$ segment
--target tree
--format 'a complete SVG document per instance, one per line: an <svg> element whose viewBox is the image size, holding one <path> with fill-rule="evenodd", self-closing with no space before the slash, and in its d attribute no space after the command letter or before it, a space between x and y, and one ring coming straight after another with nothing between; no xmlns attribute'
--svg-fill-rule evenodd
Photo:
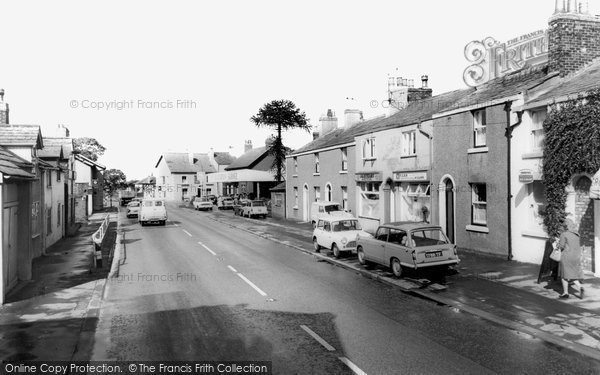
<svg viewBox="0 0 600 375"><path fill-rule="evenodd" d="M274 156L273 168L275 169L277 183L282 180L282 172L287 149L283 144L281 135L283 130L296 129L302 129L308 132L312 129L307 122L306 114L298 108L292 101L286 100L274 100L259 109L257 115L251 117L251 121L258 127L268 126L277 130L277 134L273 136L272 141L268 145L268 150L269 154Z"/></svg>
<svg viewBox="0 0 600 375"><path fill-rule="evenodd" d="M121 170L117 169L108 169L103 172L104 185L104 189L108 194L111 199L111 206L112 204L112 196L117 190L126 186L126 176Z"/></svg>
<svg viewBox="0 0 600 375"><path fill-rule="evenodd" d="M74 152L82 155L90 160L97 161L99 157L103 155L106 149L106 148L99 143L95 138L85 137L80 138L76 138L73 140L74 144Z"/></svg>

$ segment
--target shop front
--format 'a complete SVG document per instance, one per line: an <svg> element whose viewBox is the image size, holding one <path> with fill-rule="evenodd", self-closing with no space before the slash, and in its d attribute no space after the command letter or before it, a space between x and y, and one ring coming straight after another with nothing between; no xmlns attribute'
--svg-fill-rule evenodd
<svg viewBox="0 0 600 375"><path fill-rule="evenodd" d="M430 222L431 204L431 185L428 171L418 170L420 171L399 171L393 172L393 188L391 194L391 221L420 221Z"/></svg>
<svg viewBox="0 0 600 375"><path fill-rule="evenodd" d="M238 170L221 172L207 174L207 184L215 186L220 182L223 187L223 191L212 191L212 194L219 195L244 195L249 197L258 198L270 199L270 189L278 184L274 179L274 175L268 171L246 169Z"/></svg>
<svg viewBox="0 0 600 375"><path fill-rule="evenodd" d="M357 205L358 217L363 228L368 232L374 233L379 225L385 222L385 193L382 188L382 172L357 172L355 176L356 183Z"/></svg>

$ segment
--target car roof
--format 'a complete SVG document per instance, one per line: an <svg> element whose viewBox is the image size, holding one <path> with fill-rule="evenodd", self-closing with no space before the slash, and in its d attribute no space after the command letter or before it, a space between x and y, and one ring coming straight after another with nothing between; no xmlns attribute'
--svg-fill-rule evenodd
<svg viewBox="0 0 600 375"><path fill-rule="evenodd" d="M318 220L331 221L329 222L338 221L353 220L357 220L359 219L355 217L348 213L348 215L341 215L321 214L317 215L316 219Z"/></svg>
<svg viewBox="0 0 600 375"><path fill-rule="evenodd" d="M313 204L317 205L321 205L325 206L330 205L336 205L340 206L340 203L333 201L319 201L317 202L313 202Z"/></svg>
<svg viewBox="0 0 600 375"><path fill-rule="evenodd" d="M387 223L380 226L384 227L396 229L410 230L421 229L441 229L440 225L436 225L424 222L404 221L400 221L396 222Z"/></svg>

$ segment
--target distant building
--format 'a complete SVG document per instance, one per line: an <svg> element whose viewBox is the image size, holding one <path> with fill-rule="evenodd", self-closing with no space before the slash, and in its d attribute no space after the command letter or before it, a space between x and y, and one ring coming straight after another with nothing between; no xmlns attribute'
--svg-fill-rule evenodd
<svg viewBox="0 0 600 375"><path fill-rule="evenodd" d="M84 221L94 212L102 210L104 206L104 189L103 172L106 168L102 165L80 154L74 154L75 161L74 165L75 175L75 189L74 193L75 199L75 217L76 221Z"/></svg>
<svg viewBox="0 0 600 375"><path fill-rule="evenodd" d="M206 181L205 176L208 173L215 173L216 169L211 162L208 154L190 153L181 153L169 152L161 155L155 166L156 172L156 198L163 198L168 201L179 202L190 199L201 191Z"/></svg>

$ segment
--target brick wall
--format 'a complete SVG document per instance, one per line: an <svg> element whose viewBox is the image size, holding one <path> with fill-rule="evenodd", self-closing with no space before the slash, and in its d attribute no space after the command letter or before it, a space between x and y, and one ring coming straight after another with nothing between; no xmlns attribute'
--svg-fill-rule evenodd
<svg viewBox="0 0 600 375"><path fill-rule="evenodd" d="M413 102L419 100L430 98L432 97L432 89L428 88L425 89L421 88L409 88L408 93L408 102Z"/></svg>
<svg viewBox="0 0 600 375"><path fill-rule="evenodd" d="M565 76L578 70L596 58L600 57L600 26L600 18L583 15L564 14L553 17L549 23L549 57L550 71L559 71L561 77Z"/></svg>

